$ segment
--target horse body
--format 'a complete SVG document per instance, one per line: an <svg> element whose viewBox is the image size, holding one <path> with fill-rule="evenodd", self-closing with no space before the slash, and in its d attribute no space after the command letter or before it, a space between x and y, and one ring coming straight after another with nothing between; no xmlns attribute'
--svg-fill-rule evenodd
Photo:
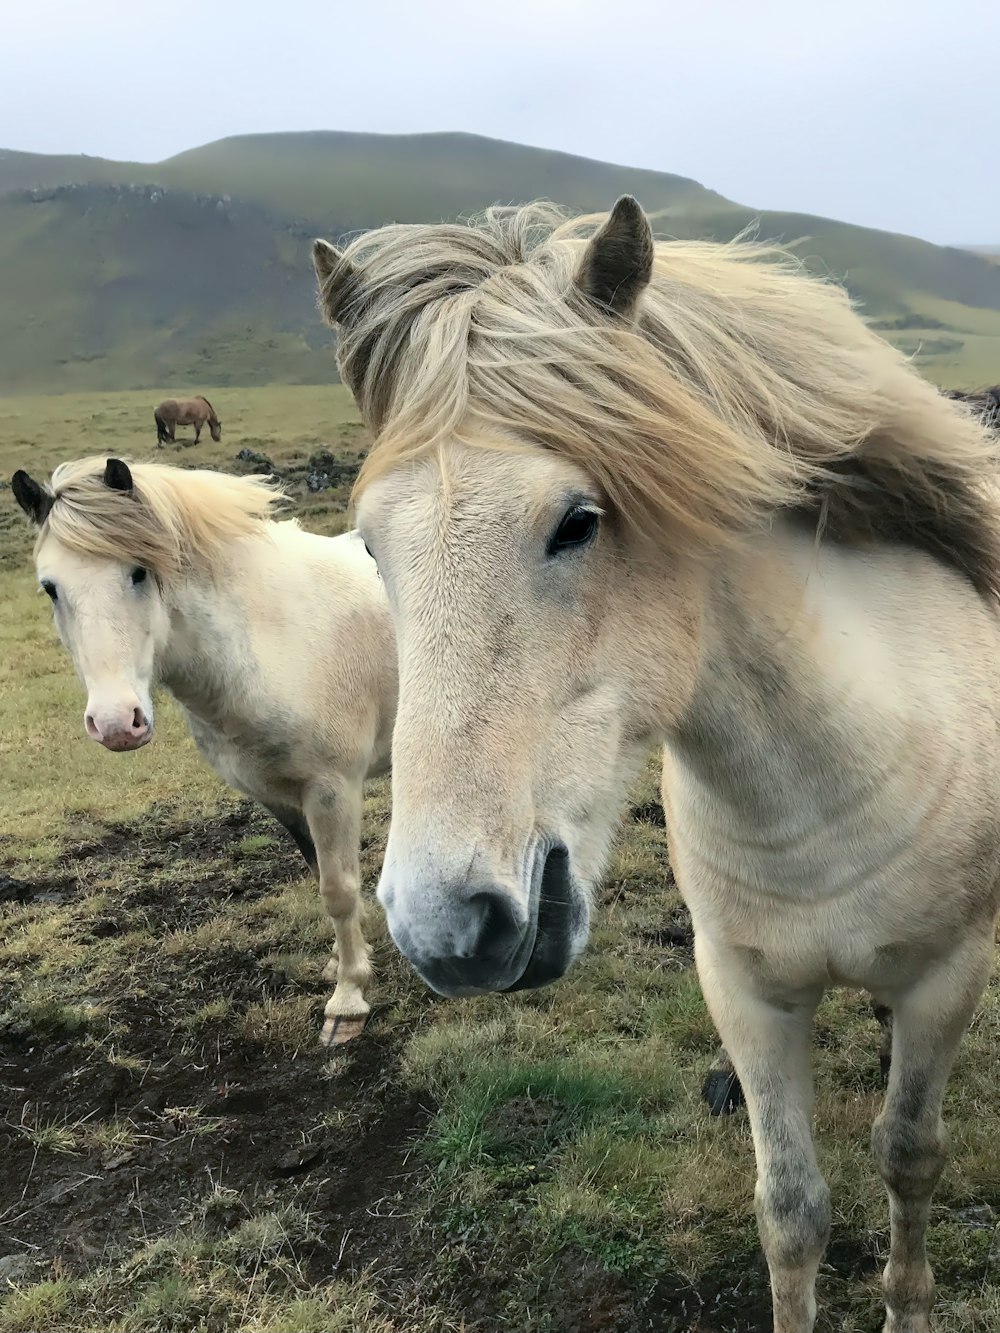
<svg viewBox="0 0 1000 1333"><path fill-rule="evenodd" d="M872 558L835 547L817 550L808 537L778 530L756 552L746 548L706 597L702 671L682 720L668 731L663 783L673 860L703 947L716 946L742 958L759 990L792 991L825 982L863 987L887 1005L996 910L1000 854L997 648L1000 638L996 612L959 578L922 554L901 550Z"/></svg>
<svg viewBox="0 0 1000 1333"><path fill-rule="evenodd" d="M159 448L164 442L174 442L176 426L193 426L195 430L194 444L198 445L202 428L208 423L212 440L218 443L221 439L221 423L212 406L207 399L200 395L190 399L180 400L167 399L160 403L154 411L154 417L157 429L157 443Z"/></svg>
<svg viewBox="0 0 1000 1333"><path fill-rule="evenodd" d="M274 523L265 518L273 495L259 481L145 465L130 468L121 496L120 533L105 535L121 548L118 560L105 548L85 555L95 533L88 524L101 471L93 459L56 471L50 520L41 531L35 556L40 580L54 598L57 626L88 689L87 730L113 749L135 748L152 736L152 688L160 684L178 699L202 756L224 781L267 807L289 830L314 873L334 925L338 953L325 973L338 984L326 1010L325 1039L344 1039L359 1029L369 1008L363 994L371 968L360 922L358 853L364 779L387 770L396 691L394 641L385 598L373 563L354 533L331 539L306 533L293 521ZM172 521L184 525L186 507L223 510L235 497L252 512L221 535L204 532L183 563L155 566L156 554L130 542L129 521L143 523L140 506L147 505L146 528L154 530L166 496ZM75 529L60 524L60 507L73 505L83 517ZM152 575L134 584L134 561L149 559ZM131 736L132 714L141 713L141 733Z"/></svg>
<svg viewBox="0 0 1000 1333"><path fill-rule="evenodd" d="M927 1333L934 1290L924 1240L932 1191L943 1166L942 1089L990 966L1000 881L1000 619L1000 520L994 492L997 445L863 325L840 293L740 247L655 245L637 204L624 199L589 241L537 208L494 214L470 227L394 227L363 236L344 253L316 243L322 304L339 331L338 361L377 440L359 482L358 526L379 564L398 632L400 689L393 753L393 816L379 891L394 940L432 987L446 994L534 987L562 976L587 942L590 901L629 782L651 745L664 746L663 792L672 862L695 926L695 958L707 1002L745 1091L757 1159L756 1215L771 1275L775 1333L810 1333L831 1208L812 1144L811 1018L826 985L862 985L893 1012L892 1069L871 1145L890 1200L891 1248L884 1276L887 1333Z"/></svg>

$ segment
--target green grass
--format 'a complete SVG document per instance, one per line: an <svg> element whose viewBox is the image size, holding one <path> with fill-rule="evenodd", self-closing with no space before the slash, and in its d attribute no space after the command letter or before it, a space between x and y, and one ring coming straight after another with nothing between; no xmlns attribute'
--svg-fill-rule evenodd
<svg viewBox="0 0 1000 1333"><path fill-rule="evenodd" d="M657 944L653 933L681 910L670 876L663 828L627 821L613 857L589 952L562 985L533 994L434 1002L393 948L372 898L390 813L386 782L371 784L366 805L363 870L376 968L376 1018L361 1041L330 1055L315 1050L330 933L315 890L278 827L226 793L200 762L173 709L161 700L157 741L133 756L110 756L82 735L82 693L54 636L48 604L33 592L29 533L6 496L0 532L0 822L3 871L56 890L27 904L0 906L0 1040L17 1073L5 1079L0 1127L9 1184L0 1204L1 1251L30 1255L29 1271L0 1293L0 1333L148 1333L559 1333L585 1328L596 1333L749 1333L765 1327L766 1284L752 1215L753 1153L745 1115L712 1121L698 1095L717 1042L686 951ZM827 998L817 1019L817 1139L834 1202L833 1244L820 1280L820 1333L878 1333L877 1272L886 1252L887 1207L867 1147L878 1104L877 1029L860 995L839 991ZM993 1333L1000 1324L1000 1126L996 1098L1000 988L991 984L948 1087L951 1157L932 1211L930 1241L940 1289L938 1333ZM150 393L0 400L0 457L5 475L20 465L43 477L58 459L93 450L156 458ZM294 470L320 443L354 457L361 440L344 390L278 387L233 393L206 387L224 422L223 443L176 451L181 463L227 466L245 445ZM343 492L312 493L293 488L305 523L331 533L346 523ZM312 1143L327 1153L316 1169L292 1180L273 1176L273 1160ZM640 804L656 798L652 768L633 794Z"/></svg>

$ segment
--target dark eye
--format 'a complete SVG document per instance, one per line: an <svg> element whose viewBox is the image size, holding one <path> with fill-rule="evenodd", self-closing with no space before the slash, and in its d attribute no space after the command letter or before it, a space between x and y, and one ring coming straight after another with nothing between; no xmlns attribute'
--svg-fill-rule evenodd
<svg viewBox="0 0 1000 1333"><path fill-rule="evenodd" d="M147 570L143 567L137 567L131 571L130 579L133 586L137 586L145 582L147 575Z"/></svg>
<svg viewBox="0 0 1000 1333"><path fill-rule="evenodd" d="M41 583L42 588L52 602L57 602L57 590L55 584L50 581L46 580Z"/></svg>
<svg viewBox="0 0 1000 1333"><path fill-rule="evenodd" d="M575 505L566 512L549 541L547 548L547 555L552 556L588 544L595 536L599 527L600 515L596 510L582 505Z"/></svg>

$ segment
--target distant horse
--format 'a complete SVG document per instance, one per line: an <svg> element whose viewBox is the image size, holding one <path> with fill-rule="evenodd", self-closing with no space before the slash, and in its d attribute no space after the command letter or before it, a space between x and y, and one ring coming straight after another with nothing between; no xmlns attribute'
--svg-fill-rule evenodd
<svg viewBox="0 0 1000 1333"><path fill-rule="evenodd" d="M928 1333L934 1286L926 1255L927 1211L945 1158L941 1108L946 1079L991 967L1000 892L1000 514L995 498L999 443L946 399L858 318L841 289L806 276L789 256L747 243L657 243L636 201L623 197L597 231L541 205L495 210L470 224L390 226L359 237L343 253L320 241L314 251L324 313L337 326L339 366L375 442L356 485L358 524L386 582L399 635L400 694L393 747L393 818L378 892L395 942L435 991L450 994L534 988L563 976L587 942L592 891L606 864L616 816L650 745L664 745L663 794L672 869L693 917L697 966L706 1001L745 1092L758 1167L756 1209L773 1292L774 1333L807 1333L815 1327L815 1278L829 1236L831 1205L813 1148L810 1032L815 1008L827 985L860 986L893 1011L891 1071L871 1144L890 1199L891 1245L884 1280L888 1333Z"/></svg>
<svg viewBox="0 0 1000 1333"><path fill-rule="evenodd" d="M325 1011L324 1041L345 1041L362 1029L369 1007L362 994L372 971L360 923L359 850L363 781L387 769L396 690L394 639L386 599L373 562L355 533L333 538L304 533L295 521L273 522L268 516L281 493L263 479L98 458L61 464L45 488L20 471L12 478L15 497L39 528L35 557L39 582L53 603L56 628L88 692L84 723L88 735L112 751L136 750L153 737L153 685L162 685L178 700L201 754L224 781L260 802L287 828L314 873L335 929L337 953L323 975L337 984Z"/></svg>
<svg viewBox="0 0 1000 1333"><path fill-rule="evenodd" d="M208 423L212 440L218 443L221 439L221 423L210 402L200 395L193 398L184 400L163 400L154 411L157 433L157 443L160 448L164 442L175 442L175 430L177 426L195 426L194 445L198 444L203 426Z"/></svg>

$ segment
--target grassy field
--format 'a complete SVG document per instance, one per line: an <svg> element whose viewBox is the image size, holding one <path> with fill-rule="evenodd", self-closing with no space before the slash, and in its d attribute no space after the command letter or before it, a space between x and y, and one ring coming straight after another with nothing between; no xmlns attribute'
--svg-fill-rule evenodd
<svg viewBox="0 0 1000 1333"><path fill-rule="evenodd" d="M713 1121L698 1098L716 1043L692 967L690 926L671 879L653 769L639 783L621 833L586 958L560 986L532 995L446 1003L431 996L393 950L373 898L367 928L375 943L375 1013L364 1037L332 1054L317 1049L329 931L291 842L271 820L226 792L202 765L170 706L160 705L156 743L133 755L111 756L83 736L83 695L55 638L47 601L33 589L29 534L6 491L0 515L0 1035L0 1333L203 1333L761 1333L771 1326L752 1213L753 1156L745 1113ZM886 1253L886 1205L867 1148L879 1102L878 1031L862 995L838 992L824 1003L816 1025L819 1153L834 1194L834 1233L820 1284L822 1333L874 1333L881 1328L878 1271ZM997 1098L1000 991L993 983L963 1049L947 1098L952 1154L933 1209L929 1244L940 1285L940 1333L994 1333L1000 1325L1000 1111ZM181 463L234 468L241 447L263 452L288 476L303 523L333 533L346 524L346 490L308 492L303 469L320 446L354 461L364 443L343 389L208 390L224 423L224 441L176 451ZM42 477L57 460L95 451L156 458L150 394L0 400L0 476L21 465ZM369 789L363 855L366 891L373 891L388 825L388 784Z"/></svg>

